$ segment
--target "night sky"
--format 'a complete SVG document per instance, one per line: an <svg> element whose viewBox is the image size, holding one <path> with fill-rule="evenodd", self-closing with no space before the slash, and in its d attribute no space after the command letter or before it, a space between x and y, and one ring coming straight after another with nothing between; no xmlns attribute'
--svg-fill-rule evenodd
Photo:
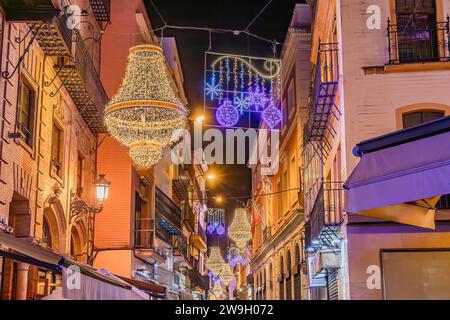
<svg viewBox="0 0 450 320"><path fill-rule="evenodd" d="M203 27L238 30L245 29L262 8L267 4L268 0L193 0L189 1L175 0L153 0L162 15L169 25ZM192 116L203 112L204 53L208 50L209 36L207 31L166 30L163 35L176 37L185 79L185 88L189 103ZM253 33L268 39L283 42L291 20L295 4L305 1L285 0L273 0L270 5L252 26L249 30ZM236 36L230 33L212 33L212 51L223 53L238 54L268 57L273 57L272 45L268 43L242 35ZM247 166L231 166L214 166L213 170L217 172L219 180L211 189L210 193L223 195L224 197L251 196L251 174ZM148 0L145 0L154 30L164 25ZM227 206L231 207L239 205L237 200L226 200ZM278 56L282 48L278 46Z"/></svg>

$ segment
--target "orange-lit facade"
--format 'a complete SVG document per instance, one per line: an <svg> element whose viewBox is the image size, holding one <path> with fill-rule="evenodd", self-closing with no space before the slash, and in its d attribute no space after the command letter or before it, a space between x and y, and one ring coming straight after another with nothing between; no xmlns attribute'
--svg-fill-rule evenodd
<svg viewBox="0 0 450 320"><path fill-rule="evenodd" d="M256 196L252 205L254 226L253 237L253 258L251 262L251 267L253 287L253 299L258 300L272 299L277 300L298 300L305 299L306 284L303 266L303 232L304 216L301 167L302 163L303 129L306 117L309 89L306 81L309 77L311 70L309 56L311 43L310 22L310 11L308 5L298 4L295 9L292 21L287 36L282 56L283 70L282 81L283 85L282 102L283 121L281 130L279 171L273 176L261 176L259 166L253 168L253 194L262 196Z"/></svg>

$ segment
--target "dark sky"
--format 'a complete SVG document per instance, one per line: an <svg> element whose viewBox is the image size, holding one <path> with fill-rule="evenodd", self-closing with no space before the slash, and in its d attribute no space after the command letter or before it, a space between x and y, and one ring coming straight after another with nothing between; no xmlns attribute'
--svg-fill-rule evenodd
<svg viewBox="0 0 450 320"><path fill-rule="evenodd" d="M152 0L169 25L203 27L238 30L245 29L253 19L268 2L268 0ZM193 115L203 112L204 55L208 48L209 40L208 32L202 31L170 30L166 29L163 35L176 37L185 78L185 88L189 103L189 108ZM250 31L262 37L280 42L284 41L285 35L291 20L295 3L305 1L285 0L273 0L271 4L251 27ZM245 35L236 36L230 33L212 33L212 51L224 53L250 55L266 57L273 57L272 44L250 38ZM221 179L214 187L214 193L229 196L251 196L251 185L250 172L246 166L216 166L212 169L217 171ZM145 0L154 30L164 25L152 6L149 0ZM238 201L229 200L230 204ZM280 46L277 53L281 52Z"/></svg>

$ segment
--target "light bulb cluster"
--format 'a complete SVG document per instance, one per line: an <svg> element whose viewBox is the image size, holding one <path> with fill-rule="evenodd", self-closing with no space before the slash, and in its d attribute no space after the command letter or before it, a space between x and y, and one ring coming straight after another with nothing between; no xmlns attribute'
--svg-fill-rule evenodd
<svg viewBox="0 0 450 320"><path fill-rule="evenodd" d="M131 48L124 79L116 95L112 98L105 111L105 124L110 135L123 145L130 148L129 153L136 165L147 168L157 163L162 157L162 149L169 145L173 142L174 132L187 126L187 111L183 106L179 97L161 48L153 45L142 45Z"/></svg>
<svg viewBox="0 0 450 320"><path fill-rule="evenodd" d="M252 228L250 223L247 217L247 213L246 209L242 208L235 209L235 214L232 222L228 230L228 235L230 239L234 242L236 246L239 250L244 251L247 246L248 242L252 239Z"/></svg>
<svg viewBox="0 0 450 320"><path fill-rule="evenodd" d="M224 260L222 256L221 251L219 247L211 247L210 250L210 254L207 261L206 261L205 265L210 272L215 276L219 275L227 264Z"/></svg>

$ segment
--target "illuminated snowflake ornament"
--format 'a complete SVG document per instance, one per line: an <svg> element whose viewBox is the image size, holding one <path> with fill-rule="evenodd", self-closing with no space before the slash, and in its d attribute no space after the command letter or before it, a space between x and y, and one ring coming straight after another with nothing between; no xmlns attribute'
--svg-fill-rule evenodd
<svg viewBox="0 0 450 320"><path fill-rule="evenodd" d="M212 101L216 100L214 99L220 96L220 90L221 92L220 85L221 84L208 83L206 86L206 95L210 97L211 101Z"/></svg>
<svg viewBox="0 0 450 320"><path fill-rule="evenodd" d="M219 124L225 127L232 127L236 125L239 121L240 117L239 113L232 103L230 102L231 101L225 100L217 110L216 113L216 118Z"/></svg>
<svg viewBox="0 0 450 320"><path fill-rule="evenodd" d="M244 111L249 110L250 106L251 106L250 101L251 100L247 97L245 97L243 95L239 96L236 96L235 99L235 106L243 115Z"/></svg>

